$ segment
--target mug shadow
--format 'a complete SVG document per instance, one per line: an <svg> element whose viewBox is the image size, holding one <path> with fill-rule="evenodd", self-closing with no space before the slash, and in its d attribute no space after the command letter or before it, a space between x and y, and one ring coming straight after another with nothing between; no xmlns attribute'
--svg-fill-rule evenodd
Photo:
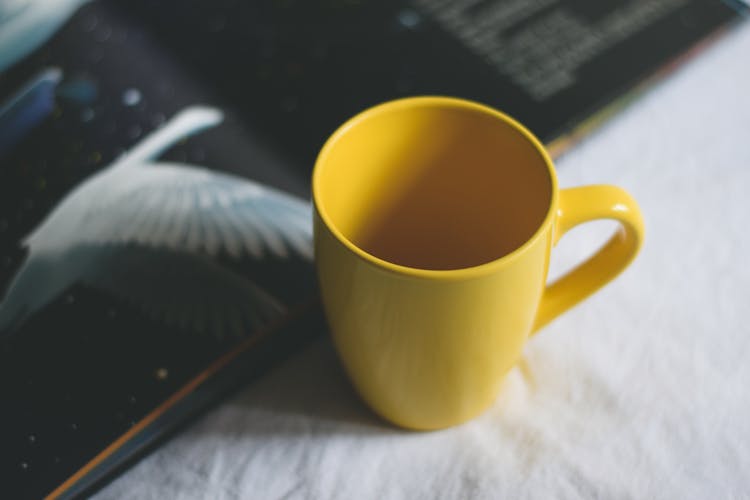
<svg viewBox="0 0 750 500"><path fill-rule="evenodd" d="M351 384L328 337L322 337L247 387L241 390L222 405L203 427L203 432L236 436L257 437L310 436L394 436L415 434L415 431L402 429L382 419L366 406ZM522 356L514 372L515 382L510 384L521 385L523 393L533 392L536 385L535 377L526 356ZM500 408L516 404L507 397L512 389L506 386L492 407Z"/></svg>

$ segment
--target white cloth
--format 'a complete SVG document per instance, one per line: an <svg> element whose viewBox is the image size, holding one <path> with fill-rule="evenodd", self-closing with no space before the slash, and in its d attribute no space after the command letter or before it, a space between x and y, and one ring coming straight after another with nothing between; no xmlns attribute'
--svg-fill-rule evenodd
<svg viewBox="0 0 750 500"><path fill-rule="evenodd" d="M97 498L183 499L278 498L347 499L524 498L691 499L750 498L750 329L746 315L750 314L750 23L746 23L648 93L558 161L561 186L608 182L627 188L641 204L648 233L643 251L631 268L595 296L561 317L528 343L522 365L511 373L496 403L487 413L464 425L443 431L422 433L402 431L381 423L362 406L349 386L327 341L320 341L232 399L225 402L102 490ZM558 270L590 253L612 228L604 222L574 230L559 245L552 264Z"/></svg>

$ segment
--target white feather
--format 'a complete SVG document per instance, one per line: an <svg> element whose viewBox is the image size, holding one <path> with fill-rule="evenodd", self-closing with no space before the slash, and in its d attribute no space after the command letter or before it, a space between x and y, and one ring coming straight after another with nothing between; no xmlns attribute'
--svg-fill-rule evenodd
<svg viewBox="0 0 750 500"><path fill-rule="evenodd" d="M175 250L204 251L212 255L225 251L233 255L259 256L265 249L278 257L288 257L291 251L306 258L311 256L309 206L300 200L246 179L185 164L145 162L147 152L157 154L167 147L154 138L172 142L181 138L176 132L183 134L198 127L212 125L216 118L216 113L203 113L189 110L179 115L110 167L97 173L74 189L32 233L26 241L32 251L50 251L81 243L102 244L133 241L157 247L168 247Z"/></svg>

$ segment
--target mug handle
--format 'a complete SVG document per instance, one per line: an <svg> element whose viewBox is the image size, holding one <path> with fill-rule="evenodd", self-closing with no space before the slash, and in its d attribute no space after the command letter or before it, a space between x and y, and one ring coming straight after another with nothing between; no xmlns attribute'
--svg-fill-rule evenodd
<svg viewBox="0 0 750 500"><path fill-rule="evenodd" d="M543 293L532 332L535 333L553 319L590 295L618 275L634 259L643 243L644 235L644 224L638 204L626 191L616 186L604 185L592 185L570 188L561 190L552 242L553 247L565 233L579 224L598 219L611 219L620 223L620 227L604 246L588 259L548 286Z"/></svg>

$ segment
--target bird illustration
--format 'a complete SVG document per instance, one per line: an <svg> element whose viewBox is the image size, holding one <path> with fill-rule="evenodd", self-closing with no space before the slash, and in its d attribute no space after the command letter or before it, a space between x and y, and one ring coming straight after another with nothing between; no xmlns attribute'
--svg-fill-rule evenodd
<svg viewBox="0 0 750 500"><path fill-rule="evenodd" d="M31 53L45 42L84 4L91 0L2 0L0 4L0 72L2 72Z"/></svg>
<svg viewBox="0 0 750 500"><path fill-rule="evenodd" d="M241 336L285 310L280 301L249 280L223 267L211 258L222 252L235 257L311 260L312 256L310 204L285 193L240 177L180 163L155 162L155 158L175 142L221 122L223 114L215 108L193 106L183 110L107 167L91 175L72 190L22 242L29 248L27 256L12 280L0 307L0 336L17 331L27 318L58 297L75 283L82 283L126 299L154 317L185 328L210 332L218 336Z"/></svg>

